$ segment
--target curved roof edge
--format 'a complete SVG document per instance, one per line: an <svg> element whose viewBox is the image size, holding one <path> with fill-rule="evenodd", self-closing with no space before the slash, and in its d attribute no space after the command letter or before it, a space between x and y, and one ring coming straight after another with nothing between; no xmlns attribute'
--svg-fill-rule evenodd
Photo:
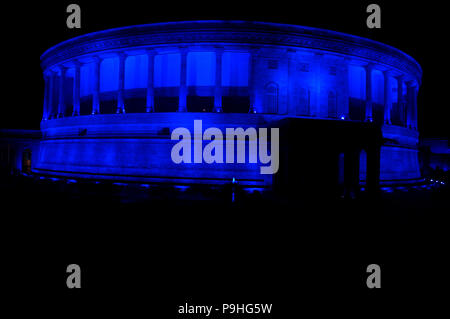
<svg viewBox="0 0 450 319"><path fill-rule="evenodd" d="M418 74L416 74L420 80L423 71L419 63L412 57L406 53L392 46L377 41L362 37L345 33L319 28L288 24L253 21L229 20L196 20L192 21L165 22L127 26L103 30L89 33L72 38L59 43L48 49L40 57L42 64L54 55L63 50L68 50L81 44L89 43L93 41L111 40L116 37L124 37L141 36L151 33L161 34L173 32L194 31L237 31L277 33L295 37L304 37L343 42L357 46L362 46L369 49L381 51L388 55L397 55L402 57L409 63L415 67Z"/></svg>

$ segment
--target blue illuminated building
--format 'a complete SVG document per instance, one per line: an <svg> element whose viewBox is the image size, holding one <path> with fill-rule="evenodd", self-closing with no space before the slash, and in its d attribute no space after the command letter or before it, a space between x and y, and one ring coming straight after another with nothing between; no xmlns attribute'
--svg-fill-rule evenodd
<svg viewBox="0 0 450 319"><path fill-rule="evenodd" d="M229 21L191 21L142 25L114 29L83 35L58 44L45 52L40 59L46 84L39 153L33 156L32 171L41 174L71 178L84 178L151 183L166 182L178 184L224 184L234 180L249 186L271 187L273 176L261 175L257 164L174 164L169 155L175 142L170 140L170 132L177 127L193 128L193 120L202 119L204 127L217 127L225 131L225 127L267 127L284 119L373 123L381 128L383 139L380 156L380 179L383 184L420 180L417 144L418 140L416 99L421 80L422 70L418 63L408 55L390 46L364 38L326 30L299 26L257 22ZM366 154L363 150L360 154L360 181L365 181Z"/></svg>

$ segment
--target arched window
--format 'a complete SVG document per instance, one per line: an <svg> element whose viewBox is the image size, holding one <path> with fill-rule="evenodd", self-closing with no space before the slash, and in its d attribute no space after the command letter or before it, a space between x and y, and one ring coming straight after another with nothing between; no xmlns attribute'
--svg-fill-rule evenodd
<svg viewBox="0 0 450 319"><path fill-rule="evenodd" d="M264 94L264 109L265 113L276 114L278 113L278 95L279 89L277 84L273 82L269 82L271 83L266 84Z"/></svg>
<svg viewBox="0 0 450 319"><path fill-rule="evenodd" d="M337 118L337 98L336 94L332 91L329 91L328 96L328 117L333 118Z"/></svg>
<svg viewBox="0 0 450 319"><path fill-rule="evenodd" d="M300 88L299 95L299 102L297 105L297 115L310 115L310 93L309 89L304 88Z"/></svg>

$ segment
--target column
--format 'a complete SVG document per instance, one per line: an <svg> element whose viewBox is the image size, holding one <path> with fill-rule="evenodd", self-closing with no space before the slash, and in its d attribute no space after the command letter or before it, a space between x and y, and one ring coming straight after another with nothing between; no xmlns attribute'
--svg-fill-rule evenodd
<svg viewBox="0 0 450 319"><path fill-rule="evenodd" d="M413 81L409 81L407 82L406 83L407 87L406 116L406 127L412 129L413 115L413 103L414 95L414 83Z"/></svg>
<svg viewBox="0 0 450 319"><path fill-rule="evenodd" d="M341 109L339 116L340 119L348 120L349 118L349 67L350 59L348 58L344 58L344 62L342 76L342 82L344 85L343 89L342 94L343 95L341 101L342 104Z"/></svg>
<svg viewBox="0 0 450 319"><path fill-rule="evenodd" d="M67 70L68 69L63 66L60 66L59 89L59 98L58 109L57 118L59 118L64 117L65 113L65 104L64 87L65 75Z"/></svg>
<svg viewBox="0 0 450 319"><path fill-rule="evenodd" d="M178 111L181 112L186 112L187 110L187 48L180 48L181 58L180 80L179 97L179 106Z"/></svg>
<svg viewBox="0 0 450 319"><path fill-rule="evenodd" d="M287 51L288 67L288 102L287 113L290 115L296 115L296 102L295 98L294 85L295 81L294 81L296 70L295 65L296 67L296 51L292 49L288 49Z"/></svg>
<svg viewBox="0 0 450 319"><path fill-rule="evenodd" d="M403 97L403 75L401 75L396 77L397 83L397 111L399 115L400 120L403 126L404 121L404 117L403 104L404 104Z"/></svg>
<svg viewBox="0 0 450 319"><path fill-rule="evenodd" d="M214 112L222 112L222 62L223 48L216 48L215 55L216 53L216 60L215 79L214 100Z"/></svg>
<svg viewBox="0 0 450 319"><path fill-rule="evenodd" d="M119 59L119 69L118 90L117 105L117 109L116 113L118 114L125 113L124 94L124 86L125 66L126 54L122 52L118 53Z"/></svg>
<svg viewBox="0 0 450 319"><path fill-rule="evenodd" d="M101 60L99 57L95 57L94 64L94 88L93 92L92 109L92 114L99 114L100 112L100 66Z"/></svg>
<svg viewBox="0 0 450 319"><path fill-rule="evenodd" d="M384 76L384 123L388 125L392 124L391 123L391 109L392 105L391 92L391 85L390 81L391 71L387 70L383 72Z"/></svg>
<svg viewBox="0 0 450 319"><path fill-rule="evenodd" d="M256 80L257 82L256 75L256 68L258 57L258 49L253 47L250 51L249 69L248 74L248 87L250 98L249 114L250 113L256 113L257 111L257 93Z"/></svg>
<svg viewBox="0 0 450 319"><path fill-rule="evenodd" d="M316 53L314 54L313 63L314 81L313 90L314 90L313 94L314 98L313 97L314 102L310 104L310 115L313 116L320 116L321 106L321 86L322 60L323 54L321 53Z"/></svg>
<svg viewBox="0 0 450 319"><path fill-rule="evenodd" d="M43 73L44 77L44 84L45 82L44 91L44 99L43 112L43 116L42 120L48 120L48 115L49 111L48 106L49 108L49 86L50 84L49 75L47 71L46 71Z"/></svg>
<svg viewBox="0 0 450 319"><path fill-rule="evenodd" d="M79 116L80 114L80 69L81 65L78 61L74 61L74 72L73 93L73 111L72 116Z"/></svg>
<svg viewBox="0 0 450 319"><path fill-rule="evenodd" d="M418 90L418 86L419 85L415 86L413 93L413 119L412 123L413 125L413 129L417 130L418 129L417 120L417 100Z"/></svg>
<svg viewBox="0 0 450 319"><path fill-rule="evenodd" d="M50 78L49 92L48 111L48 119L49 119L53 118L54 110L54 96L55 78L55 72L50 70L49 72Z"/></svg>
<svg viewBox="0 0 450 319"><path fill-rule="evenodd" d="M153 112L155 111L154 102L154 59L155 54L153 50L147 50L148 64L148 76L147 89L146 108L146 112Z"/></svg>
<svg viewBox="0 0 450 319"><path fill-rule="evenodd" d="M372 75L373 65L369 64L365 66L366 76L366 96L365 117L365 121L371 122L373 121L372 106Z"/></svg>

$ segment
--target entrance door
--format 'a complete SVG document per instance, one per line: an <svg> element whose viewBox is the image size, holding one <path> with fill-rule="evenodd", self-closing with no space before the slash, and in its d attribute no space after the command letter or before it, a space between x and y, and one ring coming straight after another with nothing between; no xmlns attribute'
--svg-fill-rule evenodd
<svg viewBox="0 0 450 319"><path fill-rule="evenodd" d="M27 174L31 173L31 150L27 149L22 152L22 172L27 173Z"/></svg>

